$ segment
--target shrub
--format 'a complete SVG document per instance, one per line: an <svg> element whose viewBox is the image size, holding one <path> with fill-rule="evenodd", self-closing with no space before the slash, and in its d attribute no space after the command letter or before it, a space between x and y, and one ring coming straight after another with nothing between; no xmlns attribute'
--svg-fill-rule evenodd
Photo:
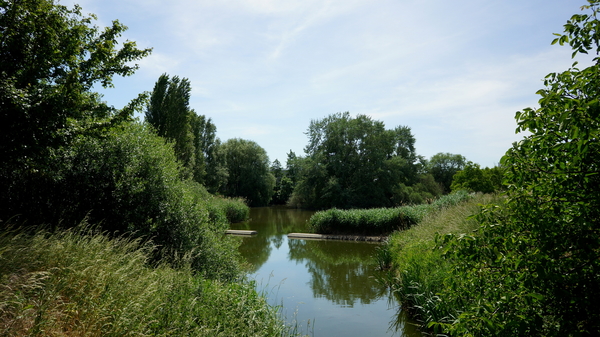
<svg viewBox="0 0 600 337"><path fill-rule="evenodd" d="M91 223L100 223L103 230L113 234L128 234L153 240L160 249L157 258L169 258L194 252L196 258L193 267L210 277L233 278L237 273L236 240L219 237L229 227L224 217L211 217L206 199L203 203L202 192L191 181L181 181L179 167L171 146L145 126L134 123L125 123L108 131L100 137L82 137L76 140L72 146L55 151L53 165L40 172L29 172L11 185L11 199L3 215L21 214L20 219L35 223L47 223L54 227L72 227L86 217Z"/></svg>
<svg viewBox="0 0 600 337"><path fill-rule="evenodd" d="M440 297L440 292L452 286L459 286L463 279L460 275L452 274L454 262L444 259L443 250L439 249L437 239L451 233L459 235L463 233L470 233L478 228L478 222L470 216L479 212L481 208L480 204L496 203L500 201L499 196L476 194L472 199L459 204L460 197L451 195L447 198L439 199L438 204L439 212L428 213L419 223L408 230L395 232L390 236L384 249L389 250L392 261L392 275L384 279L391 280L390 287L402 303L402 308L409 311L421 324L425 330L430 322L448 322L458 317L459 313L456 309L462 305L460 297L454 303Z"/></svg>

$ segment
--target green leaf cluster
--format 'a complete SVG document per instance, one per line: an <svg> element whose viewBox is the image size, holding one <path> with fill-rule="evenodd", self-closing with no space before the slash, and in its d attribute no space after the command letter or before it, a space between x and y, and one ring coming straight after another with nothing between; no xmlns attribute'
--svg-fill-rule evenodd
<svg viewBox="0 0 600 337"><path fill-rule="evenodd" d="M94 85L111 86L113 75L131 75L138 67L131 63L149 54L149 49L140 50L131 42L118 43L118 39L126 27L115 20L110 27L102 29L93 25L94 16L83 16L79 7L69 9L50 0L0 1L0 158L0 226L5 227L11 217L13 223L54 228L75 226L84 219L97 224L110 235L128 235L151 240L160 248L152 254L154 258L175 263L182 256L188 256L194 269L209 278L235 279L240 271L235 239L221 237L227 226L227 217L236 218L247 216L247 207L237 199L222 203L197 183L184 177L191 177L194 157L192 137L183 145L175 141L167 143L151 129L132 120L132 113L145 103L147 97L142 94L121 110L108 107L92 89ZM180 137L176 127L187 121L186 137L196 130L213 130L207 121L197 118L191 123L188 117L180 119L172 119L167 136ZM167 105L185 109L189 83L179 79L172 89L178 92ZM207 134L200 142L210 142L211 136Z"/></svg>

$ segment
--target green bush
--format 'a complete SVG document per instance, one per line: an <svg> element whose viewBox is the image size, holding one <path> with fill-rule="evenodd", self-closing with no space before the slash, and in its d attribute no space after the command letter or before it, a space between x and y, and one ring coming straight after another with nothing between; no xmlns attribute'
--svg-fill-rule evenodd
<svg viewBox="0 0 600 337"><path fill-rule="evenodd" d="M453 261L445 259L436 239L451 233L457 234L470 233L478 228L478 222L470 216L479 212L481 208L480 204L496 203L500 201L498 196L477 194L473 198L462 203L457 202L460 198L451 194L449 199L439 199L438 206L442 210L425 215L418 224L405 231L394 232L389 238L385 249L389 250L392 261L392 269L391 276L384 279L391 280L390 287L401 302L403 310L408 310L426 330L430 322L450 322L460 314L456 308L462 305L460 297L454 302L441 299L440 292L452 286L459 286L463 279L460 275L452 274L454 265Z"/></svg>
<svg viewBox="0 0 600 337"><path fill-rule="evenodd" d="M85 218L92 223L100 223L103 230L113 234L127 234L152 240L160 249L157 258L169 258L194 252L196 258L193 267L210 277L227 278L236 277L238 271L235 239L220 237L228 227L226 217L210 216L211 200L192 181L181 181L179 167L171 146L154 134L150 128L136 123L125 123L108 131L100 137L80 137L71 146L55 151L52 165L44 171L28 172L13 182L10 190L12 199L4 205L3 215L22 214L19 218L30 223L45 223L55 227L72 227Z"/></svg>
<svg viewBox="0 0 600 337"><path fill-rule="evenodd" d="M404 230L421 221L425 216L434 211L454 205L471 197L466 191L460 191L437 199L430 204L426 204L393 208L360 209L346 210L331 209L326 211L318 211L307 221L312 232L324 234L344 234L367 235L385 235L397 230Z"/></svg>

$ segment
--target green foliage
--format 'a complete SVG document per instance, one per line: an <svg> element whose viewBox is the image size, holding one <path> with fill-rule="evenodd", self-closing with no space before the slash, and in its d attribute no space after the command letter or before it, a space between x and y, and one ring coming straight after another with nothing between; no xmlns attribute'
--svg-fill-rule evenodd
<svg viewBox="0 0 600 337"><path fill-rule="evenodd" d="M592 65L584 69L573 67L565 72L549 74L544 81L546 88L537 92L541 96L538 109L528 108L516 113L517 131L527 131L529 135L508 150L501 163L507 170L505 177L508 199L503 207L488 207L477 217L482 226L475 235L446 237L442 242L447 248L446 258L454 263L453 278L462 280L438 293L442 302L452 306L456 313L455 320L437 319L430 325L453 335L494 336L596 336L600 330L600 289L597 282L600 277L600 170L600 110L598 102L600 77L600 58L595 57ZM571 44L574 56L592 50L599 51L600 22L597 18L600 1L590 0L588 6L583 7L592 13L573 15L565 26L565 32L552 43Z"/></svg>
<svg viewBox="0 0 600 337"><path fill-rule="evenodd" d="M442 204L446 206L421 218L418 224L404 231L397 231L391 234L386 245L381 249L389 251L392 267L386 280L390 282L390 288L402 303L402 310L408 310L417 321L426 329L429 323L436 321L448 322L459 315L456 307L462 305L459 297L456 302L442 301L440 291L462 282L462 275L453 274L454 262L443 258L443 251L436 242L436 238L452 233L459 235L471 233L479 227L478 221L470 216L479 212L482 204L499 203L500 199L494 195L478 194L458 204L454 199L445 200Z"/></svg>
<svg viewBox="0 0 600 337"><path fill-rule="evenodd" d="M398 127L393 130L386 130L383 123L361 114L354 118L347 112L331 115L321 120L311 121L308 131L309 143L305 149L307 157L295 164L301 164L293 199L295 204L318 209L334 207L345 208L363 208L392 206L393 187L401 183L413 185L417 177L416 157L414 146L415 141L408 127Z"/></svg>
<svg viewBox="0 0 600 337"><path fill-rule="evenodd" d="M174 147L177 158L185 169L184 172L184 177L189 178L203 174L197 170L203 170L202 164L196 162L195 136L191 131L197 131L201 126L194 113L189 106L189 101L191 90L191 84L187 78L180 79L177 75L170 79L168 75L164 74L159 77L155 85L150 98L145 115L146 121L156 129L158 135L174 143ZM201 167L196 168L197 165L202 165ZM193 125L195 130L191 130Z"/></svg>
<svg viewBox="0 0 600 337"><path fill-rule="evenodd" d="M277 158L271 165L271 173L275 176L276 182L271 203L277 205L282 205L286 204L292 195L296 179L295 174L294 167L296 160L295 155L291 150L289 154L288 153L287 170L284 170Z"/></svg>
<svg viewBox="0 0 600 337"><path fill-rule="evenodd" d="M249 208L246 204L245 200L241 198L233 198L215 197L212 203L218 208L218 212L224 214L228 222L233 223L248 220L249 216Z"/></svg>
<svg viewBox="0 0 600 337"><path fill-rule="evenodd" d="M95 16L83 16L79 7L71 9L48 0L31 1L1 1L0 9L0 155L3 159L0 167L1 185L9 184L11 172L18 175L22 171L42 169L51 149L68 143L75 135L93 131L110 125L111 120L118 121L127 118L131 110L116 111L102 103L99 95L90 91L93 85L112 86L113 75L129 76L138 68L132 62L149 55L150 49L138 50L134 42L126 41L120 47L117 40L127 28L117 21L113 21L111 26L102 29L92 24Z"/></svg>
<svg viewBox="0 0 600 337"><path fill-rule="evenodd" d="M501 167L487 168L481 169L478 164L468 161L463 169L459 171L454 175L451 186L451 191L461 190L465 190L473 192L492 193L497 191L504 190L502 179L505 170Z"/></svg>
<svg viewBox="0 0 600 337"><path fill-rule="evenodd" d="M252 283L224 283L204 279L193 272L188 261L182 259L177 270L165 264L150 268L147 263L155 247L126 239L110 239L86 227L66 231L50 232L40 231L33 236L10 230L0 234L0 336L42 335L47 336L289 336L293 327L284 326L277 308L269 306Z"/></svg>
<svg viewBox="0 0 600 337"><path fill-rule="evenodd" d="M229 176L226 184L221 190L224 195L232 197L242 197L248 200L249 206L264 206L268 204L273 194L273 189L275 185L275 178L269 169L269 160L265 150L256 143L252 141L240 139L231 139L222 145L223 156L225 159L227 169Z"/></svg>
<svg viewBox="0 0 600 337"><path fill-rule="evenodd" d="M405 230L418 223L427 215L439 210L459 203L471 197L466 192L462 191L439 198L430 204L390 208L364 209L341 210L335 209L317 212L308 220L308 225L312 232L324 234L344 234L367 235L385 235L397 230Z"/></svg>
<svg viewBox="0 0 600 337"><path fill-rule="evenodd" d="M420 204L428 202L442 195L443 191L441 184L436 182L431 174L423 174L418 177L418 182L412 186L408 186L404 184L400 184L394 188L393 192L394 194L393 199L398 204Z"/></svg>
<svg viewBox="0 0 600 337"><path fill-rule="evenodd" d="M234 278L237 274L235 243L229 239L223 239L219 236L227 229L227 220L215 221L209 217L209 201L195 196L199 192L192 181L182 181L173 149L147 127L133 123L125 123L106 133L103 138L79 137L70 147L55 151L52 170L34 173L21 177L9 186L10 203L3 204L2 215L23 214L19 218L34 223L46 223L55 226L71 227L85 218L94 223L101 223L102 229L112 233L131 233L135 236L149 238L162 247L160 257L166 258L195 252L194 267L208 276L220 278Z"/></svg>
<svg viewBox="0 0 600 337"><path fill-rule="evenodd" d="M453 178L456 173L464 168L467 161L465 157L459 154L443 153L437 153L428 160L426 167L426 171L434 177L435 181L441 184L445 193L451 192L451 186Z"/></svg>

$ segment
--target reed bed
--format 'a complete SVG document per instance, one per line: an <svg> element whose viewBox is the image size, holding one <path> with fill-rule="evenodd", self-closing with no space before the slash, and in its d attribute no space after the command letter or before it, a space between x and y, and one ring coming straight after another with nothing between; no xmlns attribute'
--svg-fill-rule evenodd
<svg viewBox="0 0 600 337"><path fill-rule="evenodd" d="M472 197L473 196L464 191L459 191L448 195L444 196L428 204L415 205L392 208L358 209L344 210L332 209L315 213L308 221L310 230L315 233L328 234L380 235L386 235L394 231L405 230L418 223L431 213L459 203Z"/></svg>

